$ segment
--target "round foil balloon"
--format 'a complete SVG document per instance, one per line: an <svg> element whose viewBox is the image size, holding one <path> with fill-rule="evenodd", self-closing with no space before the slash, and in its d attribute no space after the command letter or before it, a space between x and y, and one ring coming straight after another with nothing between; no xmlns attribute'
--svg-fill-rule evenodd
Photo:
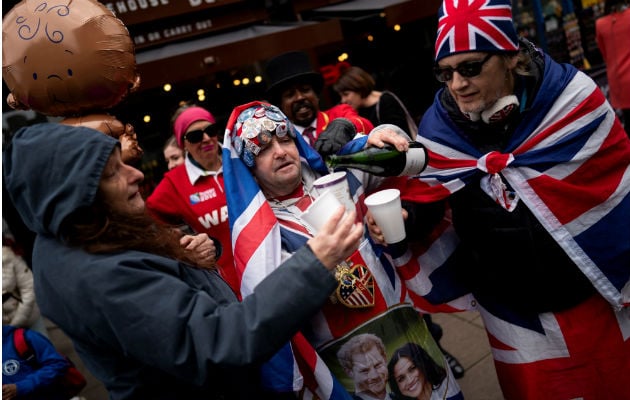
<svg viewBox="0 0 630 400"><path fill-rule="evenodd" d="M134 47L127 28L110 10L96 0L22 0L3 19L2 31L3 35L2 57L3 77L10 92L6 102L12 107L18 109L31 109L47 115L56 116L77 115L112 107L118 103L130 92L138 87L140 80L136 70Z"/></svg>

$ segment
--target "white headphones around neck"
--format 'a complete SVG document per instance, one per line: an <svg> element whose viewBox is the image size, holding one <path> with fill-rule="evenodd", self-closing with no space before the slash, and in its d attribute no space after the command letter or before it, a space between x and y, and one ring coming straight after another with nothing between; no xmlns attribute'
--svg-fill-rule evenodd
<svg viewBox="0 0 630 400"><path fill-rule="evenodd" d="M470 120L474 122L481 120L488 124L498 122L503 120L516 108L520 105L518 98L514 95L509 95L499 99L489 108L479 113L474 112L464 113L465 116Z"/></svg>

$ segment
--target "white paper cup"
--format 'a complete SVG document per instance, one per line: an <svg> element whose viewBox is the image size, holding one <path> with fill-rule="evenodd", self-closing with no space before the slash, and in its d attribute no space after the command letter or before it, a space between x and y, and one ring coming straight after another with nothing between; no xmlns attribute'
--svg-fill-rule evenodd
<svg viewBox="0 0 630 400"><path fill-rule="evenodd" d="M365 203L377 224L383 233L385 240L389 244L393 244L401 242L406 238L404 223L400 198L400 191L397 189L388 189L376 192L365 198Z"/></svg>
<svg viewBox="0 0 630 400"><path fill-rule="evenodd" d="M346 212L349 212L355 209L355 206L350 195L349 187L345 171L339 171L321 177L314 181L313 186L318 196L322 194L325 191L330 190L346 208Z"/></svg>
<svg viewBox="0 0 630 400"><path fill-rule="evenodd" d="M323 192L300 216L300 219L307 223L313 229L314 233L318 232L325 223L329 220L333 213L339 209L342 205L331 190Z"/></svg>

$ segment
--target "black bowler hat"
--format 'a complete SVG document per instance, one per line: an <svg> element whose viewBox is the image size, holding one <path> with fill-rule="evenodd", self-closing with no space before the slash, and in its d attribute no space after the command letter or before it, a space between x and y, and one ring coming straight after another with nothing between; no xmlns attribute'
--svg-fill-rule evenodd
<svg viewBox="0 0 630 400"><path fill-rule="evenodd" d="M318 94L322 90L324 83L323 78L321 74L313 70L308 55L303 52L299 52L295 51L282 54L270 60L266 66L266 72L268 83L267 95L273 103L277 98L283 89L292 84L301 82L310 83Z"/></svg>

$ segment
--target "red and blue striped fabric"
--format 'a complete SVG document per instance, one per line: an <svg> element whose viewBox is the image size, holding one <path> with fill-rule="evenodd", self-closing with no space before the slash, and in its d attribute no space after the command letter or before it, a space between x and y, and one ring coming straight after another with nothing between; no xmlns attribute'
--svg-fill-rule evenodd
<svg viewBox="0 0 630 400"><path fill-rule="evenodd" d="M333 373L335 361L328 358L331 354L330 347L334 342L353 334L355 330L367 323L387 325L392 339L399 336L407 341L417 340L441 355L420 316L412 307L409 292L397 273L390 259L384 254L377 254L367 238L350 259L354 271L364 278L366 290L362 299L352 299L361 303L372 302L371 306L358 311L334 302L326 303L305 329L308 334L308 340L300 333L294 336L290 344L277 353L264 367L263 380L269 388L279 392L300 392L300 398L337 399L348 399L352 398L345 386L339 380L345 378ZM290 215L278 210L274 211L260 190L250 171L238 156L233 139L235 127L239 124L237 118L242 111L261 103L253 102L236 108L228 122L224 142L223 161L226 191L233 242L235 264L240 280L241 293L244 299L264 277L281 264L283 248L289 254L302 246L310 236L296 226ZM321 158L304 140L300 135L296 135L296 142L303 165L303 179L307 179L307 166L319 175L327 172ZM348 178L351 195L357 205L362 203L364 185L371 188L372 177L363 174L364 182L350 172ZM449 400L461 399L462 395L458 385L448 369L446 384L441 385L441 392ZM405 308L412 311L411 321L421 324L410 330L406 320L399 321L396 317ZM315 349L322 351L321 357Z"/></svg>
<svg viewBox="0 0 630 400"><path fill-rule="evenodd" d="M428 148L430 162L421 179L426 188L421 192L423 201L433 201L445 198L470 182L481 180L492 187L492 177L499 173L512 187L519 201L523 201L607 301L619 309L629 303L630 293L621 294L630 277L630 231L627 226L630 219L630 141L603 94L589 77L569 65L556 63L546 55L544 76L539 93L514 134L504 153L494 152L482 155L452 122L438 101L425 114L418 139ZM495 193L495 200L507 208L502 193Z"/></svg>
<svg viewBox="0 0 630 400"><path fill-rule="evenodd" d="M252 102L235 108L228 122L223 147L223 164L229 217L237 274L240 278L240 287L243 298L250 294L259 282L281 263L280 234L280 226L272 210L247 166L243 163L236 152L232 143L233 138L231 134L239 114L246 109L262 104L261 102ZM315 350L299 332L286 347L275 355L266 365L263 372L265 382L269 388L279 392L304 391L303 398L335 399L351 399L351 397L326 366ZM297 135L298 148L303 161L321 172L326 171L325 165L318 154L304 142L301 135Z"/></svg>
<svg viewBox="0 0 630 400"><path fill-rule="evenodd" d="M530 321L509 322L488 311L482 305L478 307L488 335L497 373L505 398L524 400L553 399L630 399L630 386L627 382L627 372L630 368L630 318L626 310L615 313L608 302L600 296L594 296L575 307L565 311L544 313L531 317ZM530 329L536 324L536 329Z"/></svg>
<svg viewBox="0 0 630 400"><path fill-rule="evenodd" d="M630 398L630 388L623 377L630 366L630 280L630 141L603 94L591 79L571 66L558 64L545 55L545 71L539 92L504 151L482 154L468 140L465 134L451 120L440 102L441 91L436 96L436 102L426 113L420 126L418 138L428 149L430 163L420 178L405 182L403 199L428 202L444 199L468 184L478 184L502 206L510 211L518 200L524 203L592 283L600 294L567 311L534 315L525 315L507 310L499 304L489 304L495 312L478 305L488 335L498 376L505 398L533 400L543 398L601 398L601 388L605 387L606 398ZM448 266L440 265L440 259L448 259L448 249L455 251L457 239L445 234L447 254L431 261L438 271ZM443 290L449 286L448 273L432 273L430 281ZM498 173L510 184L512 190L499 186ZM434 245L443 240L440 236Z"/></svg>
<svg viewBox="0 0 630 400"><path fill-rule="evenodd" d="M506 398L533 400L543 398L601 398L601 388L606 387L607 398L630 398L630 388L623 377L630 366L630 315L628 311L630 283L630 141L601 92L590 78L568 65L561 65L545 56L545 72L538 94L503 153L482 154L470 143L466 135L452 121L438 100L424 115L417 140L425 144L429 152L429 166L419 178L401 179L388 185L401 188L401 199L426 203L445 199L466 185L486 181L488 187L496 186L491 180L500 173L516 191L509 196L505 188L486 192L508 210L516 200L524 202L592 282L602 296L594 296L574 308L561 312L530 315L507 310L499 304L491 304L493 310L501 310L500 316L477 304L489 337L498 376ZM442 304L466 293L466 288L458 285L450 261L459 243L448 214L422 248L404 256L418 260L396 260L399 277L404 280L416 307L430 312L447 311ZM352 153L365 145L365 139L348 144L343 150Z"/></svg>

